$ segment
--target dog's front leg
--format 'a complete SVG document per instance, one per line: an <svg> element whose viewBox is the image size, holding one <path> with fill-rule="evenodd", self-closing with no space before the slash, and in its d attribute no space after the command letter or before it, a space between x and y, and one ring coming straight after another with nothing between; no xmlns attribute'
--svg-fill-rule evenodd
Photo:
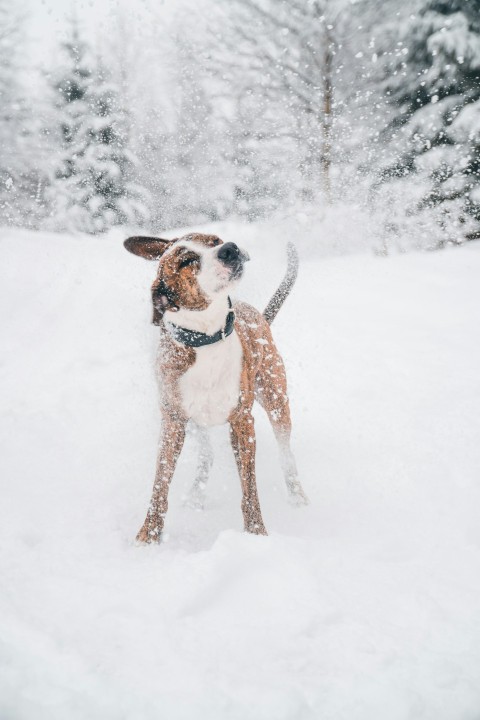
<svg viewBox="0 0 480 720"><path fill-rule="evenodd" d="M250 533L266 535L267 534L263 521L257 491L255 472L255 452L256 448L254 422L253 415L249 411L241 410L230 420L230 430L232 446L241 481L242 491L242 508L245 530Z"/></svg>
<svg viewBox="0 0 480 720"><path fill-rule="evenodd" d="M199 457L196 475L194 482L184 502L185 505L196 510L203 510L206 496L206 486L211 468L213 463L213 451L207 428L199 426L191 421L191 427L192 433L198 441L199 449Z"/></svg>
<svg viewBox="0 0 480 720"><path fill-rule="evenodd" d="M164 518L168 508L168 493L171 480L175 469L176 463L184 443L186 422L182 419L174 418L167 411L163 415L161 440L159 446L155 479L152 495L145 522L137 535L137 541L145 543L160 543L164 524Z"/></svg>

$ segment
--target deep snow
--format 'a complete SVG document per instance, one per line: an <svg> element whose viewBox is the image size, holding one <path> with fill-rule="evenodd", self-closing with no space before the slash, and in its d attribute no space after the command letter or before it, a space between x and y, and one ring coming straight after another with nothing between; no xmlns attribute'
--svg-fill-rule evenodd
<svg viewBox="0 0 480 720"><path fill-rule="evenodd" d="M308 509L293 509L287 504L272 433L260 411L257 415L259 493L269 538L253 537L241 533L240 488L225 428L214 430L216 459L204 514L181 506L196 465L195 443L189 438L173 483L167 525L168 541L161 547L135 547L133 540L145 513L152 482L159 420L153 366L156 330L150 324L149 292L154 266L126 254L119 233L105 239L1 231L1 390L0 720L321 720L474 720L480 717L480 246L378 259L369 255L334 258L312 257L312 243L304 246L299 283L274 324L274 334L286 361L294 421L294 446L302 482L312 502ZM262 242L242 242L242 229L231 226L225 238L246 245L252 259L240 296L262 308L283 273L284 249L273 234Z"/></svg>

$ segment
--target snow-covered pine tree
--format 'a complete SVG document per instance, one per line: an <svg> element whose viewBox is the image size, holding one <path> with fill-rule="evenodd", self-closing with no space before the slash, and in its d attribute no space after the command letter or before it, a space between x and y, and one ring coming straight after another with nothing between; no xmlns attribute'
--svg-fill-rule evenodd
<svg viewBox="0 0 480 720"><path fill-rule="evenodd" d="M384 86L398 112L388 129L391 139L386 154L396 158L394 162L386 162L382 170L382 181L387 181L387 193L406 197L405 190L410 192L410 202L401 210L411 216L414 223L421 221L428 227L428 218L433 217L441 230L427 244L437 248L448 242L460 243L467 239L480 237L480 0L417 0L417 12L408 16L401 26L400 38L396 27L396 50L385 52L387 74Z"/></svg>
<svg viewBox="0 0 480 720"><path fill-rule="evenodd" d="M134 180L136 159L128 148L128 116L120 106L118 90L105 67L93 57L91 49L79 36L78 28L74 25L71 40L63 44L69 65L66 73L55 81L58 132L61 148L55 168L49 192L54 206L51 225L57 229L78 230L91 233L102 232L115 225L142 225L147 218L146 191Z"/></svg>

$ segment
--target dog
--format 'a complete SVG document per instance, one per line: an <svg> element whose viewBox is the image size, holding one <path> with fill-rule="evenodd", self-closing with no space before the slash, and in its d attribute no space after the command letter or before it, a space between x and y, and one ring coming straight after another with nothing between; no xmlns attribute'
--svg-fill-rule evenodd
<svg viewBox="0 0 480 720"><path fill-rule="evenodd" d="M158 365L161 394L162 429L152 496L145 521L137 536L139 543L157 543L161 541L168 501L168 491L184 441L187 423L192 420L204 440L208 426L229 423L231 442L241 481L244 528L249 533L266 535L257 492L255 473L255 434L252 407L256 398L268 414L278 443L288 494L294 504L307 504L308 500L298 479L295 460L290 447L291 422L284 364L273 342L270 325L295 282L298 268L298 256L292 244L288 246L288 265L285 277L262 314L244 302L232 302L230 296L242 275L248 255L232 242L224 242L215 235L194 233L170 240L142 236L130 237L123 244L128 251L145 259L159 262L156 278L152 286L153 322L160 330ZM191 495L198 506L211 463L210 449L201 450L199 469Z"/></svg>

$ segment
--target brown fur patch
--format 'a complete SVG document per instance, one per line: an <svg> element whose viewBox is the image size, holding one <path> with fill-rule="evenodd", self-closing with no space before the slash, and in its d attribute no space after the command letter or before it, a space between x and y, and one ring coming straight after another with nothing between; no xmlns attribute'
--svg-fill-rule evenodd
<svg viewBox="0 0 480 720"><path fill-rule="evenodd" d="M274 343L270 327L261 313L251 306L243 302L235 302L234 307L236 318L235 327L241 341L244 361L242 371L239 404L230 417L229 421L234 420L236 414L247 408L251 408L255 399L259 401L265 409L271 419L275 419L275 425L285 432L289 432L290 426L290 417L288 407L287 385L285 369L282 359Z"/></svg>
<svg viewBox="0 0 480 720"><path fill-rule="evenodd" d="M179 246L163 257L159 264L157 277L152 286L152 294L162 293L162 288L165 288L165 293L170 302L170 308L174 303L179 307L191 310L205 310L210 303L200 288L197 279L199 264L191 264L184 267L180 267L182 260L194 255L190 252ZM164 310L169 308L165 306Z"/></svg>
<svg viewBox="0 0 480 720"><path fill-rule="evenodd" d="M152 298L154 310L153 315L153 323L159 325L165 311L175 306L191 310L205 310L208 306L208 301L198 284L197 277L199 266L194 263L180 268L182 260L194 255L194 251L182 247L181 242L191 242L210 247L215 247L223 244L222 240L214 235L193 233L172 240L164 249L169 249L175 244L179 245L161 259L158 267L157 276L152 286ZM167 299L167 303L162 304L155 299L163 295ZM131 244L125 246L133 253ZM144 250L145 244L139 246ZM141 254L137 249L136 254ZM136 237L129 240L137 240ZM169 241L158 241L162 243ZM142 238L143 241L149 238Z"/></svg>
<svg viewBox="0 0 480 720"><path fill-rule="evenodd" d="M214 235L205 234L197 233L192 233L182 237L177 240L182 241L197 242L206 246L211 247L219 246L224 243L218 236Z"/></svg>

